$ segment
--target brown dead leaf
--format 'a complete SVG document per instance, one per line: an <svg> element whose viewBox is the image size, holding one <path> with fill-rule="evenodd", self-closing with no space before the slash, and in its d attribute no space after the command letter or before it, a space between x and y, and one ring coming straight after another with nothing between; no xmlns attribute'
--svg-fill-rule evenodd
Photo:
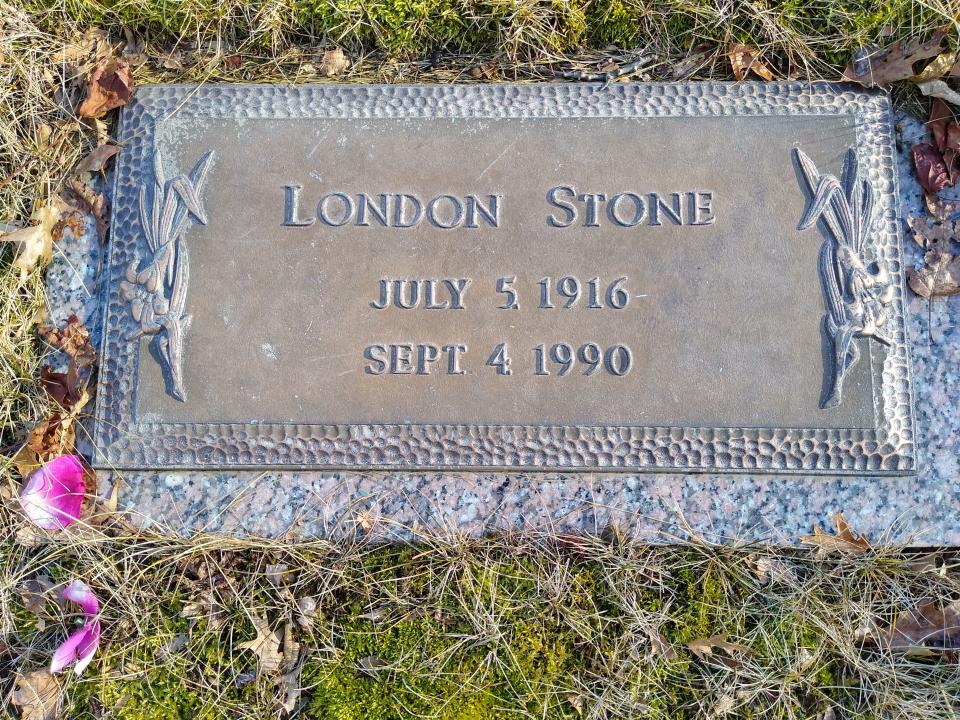
<svg viewBox="0 0 960 720"><path fill-rule="evenodd" d="M75 443L75 434L72 422L68 422L68 417L58 412L54 412L30 431L26 445L27 449L38 457L38 465L53 455L62 454L73 448Z"/></svg>
<svg viewBox="0 0 960 720"><path fill-rule="evenodd" d="M838 552L856 555L863 554L871 549L871 545L865 537L852 532L842 513L837 513L834 518L837 532L834 536L824 531L818 526L814 526L814 534L801 537L801 543L816 546L821 553Z"/></svg>
<svg viewBox="0 0 960 720"><path fill-rule="evenodd" d="M63 215L54 227L52 233L53 238L55 242L61 242L64 231L69 229L75 239L82 237L85 231L85 216L81 211L72 209Z"/></svg>
<svg viewBox="0 0 960 720"><path fill-rule="evenodd" d="M225 68L231 70L236 69L242 65L242 56L234 54L224 57L223 62Z"/></svg>
<svg viewBox="0 0 960 720"><path fill-rule="evenodd" d="M894 651L915 654L927 654L932 652L960 650L960 602L956 601L945 605L938 604L929 599L921 602L914 608L901 613L892 626L878 631L874 638L879 646Z"/></svg>
<svg viewBox="0 0 960 720"><path fill-rule="evenodd" d="M648 629L647 633L651 643L653 653L657 656L667 660L672 660L678 657L677 653L673 647L657 628Z"/></svg>
<svg viewBox="0 0 960 720"><path fill-rule="evenodd" d="M279 673L285 656L280 651L283 634L281 630L271 630L269 622L265 616L253 617L253 623L257 634L254 639L238 644L237 648L250 650L256 655L258 671L261 675L275 676Z"/></svg>
<svg viewBox="0 0 960 720"><path fill-rule="evenodd" d="M54 720L59 714L63 702L62 688L54 676L46 668L23 675L18 673L15 686L10 696L10 700L13 705L19 707L20 720Z"/></svg>
<svg viewBox="0 0 960 720"><path fill-rule="evenodd" d="M909 286L918 295L927 299L946 297L957 294L960 290L960 257L954 257L946 254L928 253L924 256L925 266L919 269L907 268L907 278Z"/></svg>
<svg viewBox="0 0 960 720"><path fill-rule="evenodd" d="M960 232L960 220L950 221L949 216L951 205L940 203L934 207L940 215L934 219L921 220L912 216L907 218L907 223L912 233L914 241L925 251L924 260L925 266L919 269L907 268L907 280L912 290L922 297L929 299L953 295L960 292L960 258L954 254L954 244Z"/></svg>
<svg viewBox="0 0 960 720"><path fill-rule="evenodd" d="M84 118L99 118L105 115L109 111L126 105L132 97L134 85L129 66L126 62L116 60L111 58L99 64L93 72L88 83L86 97L77 110L77 116Z"/></svg>
<svg viewBox="0 0 960 720"><path fill-rule="evenodd" d="M493 79L496 77L498 69L498 63L490 61L492 62L485 62L470 68L468 73L472 79Z"/></svg>
<svg viewBox="0 0 960 720"><path fill-rule="evenodd" d="M335 48L324 52L320 64L319 71L321 75L328 77L332 77L340 75L348 69L351 63L344 53L341 48Z"/></svg>
<svg viewBox="0 0 960 720"><path fill-rule="evenodd" d="M941 78L949 73L957 61L957 53L952 51L947 51L938 55L911 79L915 82L919 84L932 81Z"/></svg>
<svg viewBox="0 0 960 720"><path fill-rule="evenodd" d="M59 217L59 213L52 205L44 205L33 214L31 220L38 224L7 233L0 233L0 241L18 243L19 247L17 255L13 265L20 270L21 278L25 278L28 273L39 264L44 265L48 264L52 258L53 235L52 231Z"/></svg>
<svg viewBox="0 0 960 720"><path fill-rule="evenodd" d="M941 152L934 146L928 143L919 143L912 148L912 154L914 166L918 181L926 193L935 194L945 188L952 186L950 174Z"/></svg>
<svg viewBox="0 0 960 720"><path fill-rule="evenodd" d="M36 617L37 628L42 631L45 627L46 606L48 600L52 600L58 604L56 595L51 597L49 593L55 584L47 575L37 575L36 577L26 580L18 589L24 607Z"/></svg>
<svg viewBox="0 0 960 720"><path fill-rule="evenodd" d="M41 368L40 379L40 384L51 398L66 410L72 409L81 399L83 392L83 388L80 383L78 370L75 364L71 363L68 367L67 372L62 373L53 371L49 365L45 365Z"/></svg>
<svg viewBox="0 0 960 720"><path fill-rule="evenodd" d="M68 319L65 327L61 329L50 326L42 326L38 329L38 333L43 340L53 347L62 351L80 367L90 367L96 360L96 350L93 348L88 330L73 313Z"/></svg>
<svg viewBox="0 0 960 720"><path fill-rule="evenodd" d="M909 41L896 43L864 59L862 63L858 61L850 62L843 74L843 79L860 83L868 87L888 85L893 82L912 78L919 73L914 66L921 61L936 57L941 54L945 32L937 30L925 43L922 38L914 38Z"/></svg>
<svg viewBox="0 0 960 720"><path fill-rule="evenodd" d="M725 636L718 635L707 638L694 640L687 643L687 648L703 661L713 654L715 650L723 650L733 657L736 653L745 654L751 654L752 650L749 647L739 644L727 642Z"/></svg>
<svg viewBox="0 0 960 720"><path fill-rule="evenodd" d="M107 144L102 144L97 147L81 160L74 169L74 173L95 172L103 171L108 160L114 156L120 149L119 145Z"/></svg>
<svg viewBox="0 0 960 720"><path fill-rule="evenodd" d="M96 222L98 235L101 244L105 241L108 224L109 206L106 197L103 193L98 193L77 178L66 180L64 189L60 193L61 199L74 209L93 216Z"/></svg>
<svg viewBox="0 0 960 720"><path fill-rule="evenodd" d="M751 71L764 80L771 81L774 77L773 73L767 65L760 60L760 52L753 46L741 44L730 44L727 49L727 56L730 60L735 79L739 81L744 79Z"/></svg>

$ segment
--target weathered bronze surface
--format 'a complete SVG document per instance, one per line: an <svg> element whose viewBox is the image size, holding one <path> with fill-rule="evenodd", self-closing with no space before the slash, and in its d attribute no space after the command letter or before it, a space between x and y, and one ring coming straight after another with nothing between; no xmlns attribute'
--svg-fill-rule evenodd
<svg viewBox="0 0 960 720"><path fill-rule="evenodd" d="M824 84L395 87L159 86L143 88L123 116L104 318L104 341L95 432L99 464L112 467L349 466L390 467L572 467L799 472L910 473L915 467L889 106L885 97Z"/></svg>

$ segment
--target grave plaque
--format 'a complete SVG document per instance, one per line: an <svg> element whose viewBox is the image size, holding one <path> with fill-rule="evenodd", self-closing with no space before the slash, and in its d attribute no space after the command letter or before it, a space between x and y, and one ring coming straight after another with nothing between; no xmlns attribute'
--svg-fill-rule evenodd
<svg viewBox="0 0 960 720"><path fill-rule="evenodd" d="M671 85L269 86L142 87L122 115L110 244L104 282L103 343L94 432L97 465L113 468L509 468L904 474L916 471L890 106L887 97L831 84L710 84Z"/></svg>

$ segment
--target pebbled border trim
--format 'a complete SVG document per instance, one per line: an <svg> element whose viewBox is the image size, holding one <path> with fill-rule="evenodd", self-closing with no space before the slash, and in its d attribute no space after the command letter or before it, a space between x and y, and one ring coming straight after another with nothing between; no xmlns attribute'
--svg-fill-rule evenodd
<svg viewBox="0 0 960 720"><path fill-rule="evenodd" d="M102 320L103 336L94 428L94 466L118 469L187 469L249 467L402 469L406 468L603 469L698 472L762 471L767 473L905 475L916 471L910 366L904 321L904 287L891 105L887 96L835 83L707 83L675 84L594 84L387 86L337 85L157 85L138 89L136 100L123 109L119 137L124 149L117 165ZM582 427L463 425L362 425L137 423L133 416L139 343L125 341L129 322L118 287L125 267L141 253L142 236L136 209L136 189L148 172L156 122L174 110L180 118L202 118L612 117L849 115L855 118L860 163L877 196L878 225L874 240L877 257L897 280L889 323L893 344L883 360L877 404L878 427L873 430L762 428Z"/></svg>

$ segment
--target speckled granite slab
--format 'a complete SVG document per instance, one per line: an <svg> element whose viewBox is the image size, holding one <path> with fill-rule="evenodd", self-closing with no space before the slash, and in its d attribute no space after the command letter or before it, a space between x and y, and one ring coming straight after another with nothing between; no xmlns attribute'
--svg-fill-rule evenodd
<svg viewBox="0 0 960 720"><path fill-rule="evenodd" d="M337 536L373 526L374 532L404 536L414 528L442 527L468 533L528 528L594 532L613 522L641 537L664 540L694 532L713 540L750 539L792 543L840 509L856 528L874 538L922 543L960 543L960 527L954 520L960 510L960 480L958 474L957 360L956 302L933 303L907 296L906 316L914 370L919 470L917 477L877 478L723 475L480 472L476 473L318 472L171 472L101 473L105 493L113 480L122 479L121 504L136 522L171 532L190 533L200 531L266 536ZM81 317L94 318L94 294L88 294L98 262L94 239L90 236L73 241L50 274L51 315L55 321L79 310ZM920 214L921 200L905 155L900 158L904 211ZM923 124L902 118L905 152L924 133ZM920 251L906 242L906 264L920 262Z"/></svg>

